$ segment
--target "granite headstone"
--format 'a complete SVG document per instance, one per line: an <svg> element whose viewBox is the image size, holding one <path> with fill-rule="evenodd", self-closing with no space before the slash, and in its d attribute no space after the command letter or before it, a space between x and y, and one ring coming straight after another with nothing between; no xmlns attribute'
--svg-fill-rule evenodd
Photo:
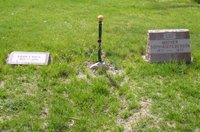
<svg viewBox="0 0 200 132"><path fill-rule="evenodd" d="M150 62L161 62L176 61L180 61L191 62L190 40L190 38L189 29L177 29L175 30L149 30L148 33L147 47L145 59Z"/></svg>

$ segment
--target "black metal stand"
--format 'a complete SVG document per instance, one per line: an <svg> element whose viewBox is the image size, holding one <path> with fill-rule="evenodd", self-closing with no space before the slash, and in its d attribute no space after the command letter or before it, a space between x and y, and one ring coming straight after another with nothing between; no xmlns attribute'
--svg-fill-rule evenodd
<svg viewBox="0 0 200 132"><path fill-rule="evenodd" d="M102 62L101 53L101 49L102 35L102 21L99 20L99 30L98 43L99 44L98 47L98 62Z"/></svg>
<svg viewBox="0 0 200 132"><path fill-rule="evenodd" d="M101 50L102 36L102 26L103 16L101 15L99 16L98 17L99 26L98 33L98 42L97 40L98 44L98 62L94 64L91 66L89 67L92 69L99 67L106 67L105 63L103 62L101 57L102 53Z"/></svg>

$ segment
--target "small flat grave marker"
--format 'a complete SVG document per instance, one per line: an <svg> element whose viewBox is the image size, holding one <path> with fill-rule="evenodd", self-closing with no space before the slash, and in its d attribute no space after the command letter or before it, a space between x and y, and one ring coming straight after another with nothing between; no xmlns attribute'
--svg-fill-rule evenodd
<svg viewBox="0 0 200 132"><path fill-rule="evenodd" d="M34 65L48 65L50 61L50 53L48 52L19 52L13 51L15 52L10 53L7 60L7 64L25 65L33 64Z"/></svg>
<svg viewBox="0 0 200 132"><path fill-rule="evenodd" d="M189 29L178 29L176 30L149 30L148 33L148 38L147 49L145 59L150 62L158 62L177 61L182 61L191 62L190 42L190 40Z"/></svg>

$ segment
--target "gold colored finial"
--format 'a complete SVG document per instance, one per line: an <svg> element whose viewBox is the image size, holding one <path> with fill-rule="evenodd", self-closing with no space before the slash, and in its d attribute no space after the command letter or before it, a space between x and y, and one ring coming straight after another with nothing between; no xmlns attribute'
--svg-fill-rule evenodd
<svg viewBox="0 0 200 132"><path fill-rule="evenodd" d="M102 22L103 20L103 15L99 15L98 18L98 20Z"/></svg>

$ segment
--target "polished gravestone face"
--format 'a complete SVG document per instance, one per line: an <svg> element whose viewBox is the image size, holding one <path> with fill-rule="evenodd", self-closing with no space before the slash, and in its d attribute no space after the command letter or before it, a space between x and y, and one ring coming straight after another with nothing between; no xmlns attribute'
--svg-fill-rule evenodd
<svg viewBox="0 0 200 132"><path fill-rule="evenodd" d="M147 49L145 59L150 62L158 62L177 61L182 61L191 62L190 42L190 39L189 30L185 29L178 29L176 30L149 30L148 33L148 38Z"/></svg>
<svg viewBox="0 0 200 132"><path fill-rule="evenodd" d="M46 65L50 62L49 58L50 60L50 53L46 52L11 52L13 53L9 54L7 61L7 64L25 65L31 64L36 65Z"/></svg>

